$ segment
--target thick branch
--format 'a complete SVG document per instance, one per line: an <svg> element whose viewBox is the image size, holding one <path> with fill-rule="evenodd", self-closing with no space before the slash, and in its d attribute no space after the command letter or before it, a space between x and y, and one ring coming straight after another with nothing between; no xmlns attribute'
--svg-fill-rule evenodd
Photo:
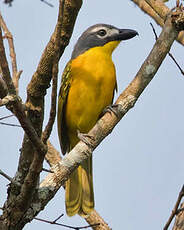
<svg viewBox="0 0 184 230"><path fill-rule="evenodd" d="M91 225L98 223L100 224L91 228L95 229L93 230L111 230L111 229L108 225L101 217L96 210L93 210L87 218L84 219Z"/></svg>
<svg viewBox="0 0 184 230"><path fill-rule="evenodd" d="M61 162L61 158L60 154L54 147L49 140L47 141L48 149L47 153L45 157L45 158L47 162L51 167L58 163L60 160Z"/></svg>

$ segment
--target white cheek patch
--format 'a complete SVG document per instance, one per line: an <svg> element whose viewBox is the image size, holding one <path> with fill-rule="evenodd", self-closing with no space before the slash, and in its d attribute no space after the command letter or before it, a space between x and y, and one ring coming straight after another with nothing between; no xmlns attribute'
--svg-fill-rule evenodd
<svg viewBox="0 0 184 230"><path fill-rule="evenodd" d="M102 26L101 27L97 27L92 29L91 32L94 33L100 30L104 30L108 33L106 35L102 37L103 36L97 35L99 38L103 38L111 36L116 34L120 34L119 33L118 29L112 28L112 29Z"/></svg>
<svg viewBox="0 0 184 230"><path fill-rule="evenodd" d="M116 29L108 29L107 31L107 35L105 36L111 36L112 35L119 34L119 31Z"/></svg>

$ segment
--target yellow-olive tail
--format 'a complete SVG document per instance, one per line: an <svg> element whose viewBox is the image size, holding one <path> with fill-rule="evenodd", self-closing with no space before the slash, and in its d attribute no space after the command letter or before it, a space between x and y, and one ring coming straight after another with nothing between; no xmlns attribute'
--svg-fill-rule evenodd
<svg viewBox="0 0 184 230"><path fill-rule="evenodd" d="M78 214L82 216L86 216L87 215L93 210L94 206L94 195L93 188L92 167L92 157L88 158L90 159L85 160L85 162L80 165L71 175L69 179L67 180L66 185L66 193L65 197L66 211L68 216L72 216L76 214Z"/></svg>

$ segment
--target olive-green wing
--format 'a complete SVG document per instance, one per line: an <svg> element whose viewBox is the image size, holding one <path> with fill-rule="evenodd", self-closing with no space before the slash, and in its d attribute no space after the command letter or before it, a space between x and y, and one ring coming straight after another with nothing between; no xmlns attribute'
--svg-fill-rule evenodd
<svg viewBox="0 0 184 230"><path fill-rule="evenodd" d="M65 120L65 107L67 99L68 94L70 87L72 79L71 70L71 62L69 62L66 66L63 73L61 83L60 92L59 90L58 105L57 119L58 129L58 134L60 142L61 149L63 154L65 154L69 149L69 142Z"/></svg>

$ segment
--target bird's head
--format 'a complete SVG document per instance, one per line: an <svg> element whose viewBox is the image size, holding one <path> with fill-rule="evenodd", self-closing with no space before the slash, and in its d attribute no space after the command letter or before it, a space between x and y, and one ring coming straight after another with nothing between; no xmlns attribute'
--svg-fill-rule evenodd
<svg viewBox="0 0 184 230"><path fill-rule="evenodd" d="M116 48L119 43L123 40L125 40L130 39L139 34L135 30L127 29L120 29L108 24L97 24L88 28L79 38L74 48L72 55L72 59L76 58L78 56L91 48L104 46L109 43L111 44L112 51Z"/></svg>

